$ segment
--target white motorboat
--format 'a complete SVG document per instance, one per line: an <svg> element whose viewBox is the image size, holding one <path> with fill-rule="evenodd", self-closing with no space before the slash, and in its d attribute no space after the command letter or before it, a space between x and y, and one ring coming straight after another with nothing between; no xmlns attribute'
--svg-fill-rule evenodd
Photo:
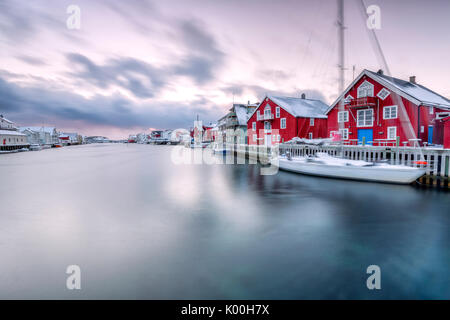
<svg viewBox="0 0 450 320"><path fill-rule="evenodd" d="M190 148L202 148L202 149L206 148L211 144L208 142L196 143L192 142L191 141Z"/></svg>
<svg viewBox="0 0 450 320"><path fill-rule="evenodd" d="M226 153L231 151L223 144L215 144L212 149L214 154L221 154L223 155L228 154Z"/></svg>
<svg viewBox="0 0 450 320"><path fill-rule="evenodd" d="M315 157L299 157L281 156L277 158L278 161L272 161L272 165L278 165L280 169L293 172L310 175L334 178L366 181L390 183L401 184L410 184L426 173L425 170L420 168L416 168L400 165L391 165L387 163L377 163L339 158L333 157L325 153L317 153Z"/></svg>
<svg viewBox="0 0 450 320"><path fill-rule="evenodd" d="M37 151L42 150L42 147L38 144L31 144L29 148L31 152L32 151Z"/></svg>

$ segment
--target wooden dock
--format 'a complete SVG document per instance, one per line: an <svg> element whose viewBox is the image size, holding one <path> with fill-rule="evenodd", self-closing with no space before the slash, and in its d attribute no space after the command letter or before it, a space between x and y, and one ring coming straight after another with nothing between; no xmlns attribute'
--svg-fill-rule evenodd
<svg viewBox="0 0 450 320"><path fill-rule="evenodd" d="M370 161L387 161L392 164L399 164L414 167L424 168L426 171L426 175L420 178L416 183L417 186L424 187L433 187L446 189L450 189L450 150L446 149L430 148L399 147L348 145L343 146L337 145L316 146L312 145L290 144L280 144L276 147L270 147L258 145L244 145L228 144L227 147L235 154L259 161L263 163L268 163L269 159L274 152L281 154L288 152L293 156L302 156L313 155L318 152L324 152L334 156L339 156L348 159Z"/></svg>

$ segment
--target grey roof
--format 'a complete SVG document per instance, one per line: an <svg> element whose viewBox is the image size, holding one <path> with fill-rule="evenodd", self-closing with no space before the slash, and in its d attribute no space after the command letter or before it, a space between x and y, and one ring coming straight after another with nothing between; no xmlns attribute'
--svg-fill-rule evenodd
<svg viewBox="0 0 450 320"><path fill-rule="evenodd" d="M234 104L234 110L240 126L246 126L248 118L247 120L248 113L247 115L247 105L239 104Z"/></svg>
<svg viewBox="0 0 450 320"><path fill-rule="evenodd" d="M440 106L450 108L450 100L421 85L420 84L416 84L403 80L374 72L373 71L365 70L372 77L382 83L383 81L388 83L395 88L412 97L418 100L423 104L428 105Z"/></svg>
<svg viewBox="0 0 450 320"><path fill-rule="evenodd" d="M20 136L24 136L26 135L18 131L10 130L0 130L0 134L3 135L9 135Z"/></svg>
<svg viewBox="0 0 450 320"><path fill-rule="evenodd" d="M23 130L28 129L32 131L41 132L46 132L52 134L55 132L56 128L54 127L20 127L19 130Z"/></svg>
<svg viewBox="0 0 450 320"><path fill-rule="evenodd" d="M2 116L1 115L0 119L4 120L4 121L9 123L12 124L13 124L13 122Z"/></svg>
<svg viewBox="0 0 450 320"><path fill-rule="evenodd" d="M327 118L325 113L329 107L328 105L323 102L319 100L311 99L306 99L290 97L284 97L268 95L267 97L284 109L288 112L296 117L319 118Z"/></svg>

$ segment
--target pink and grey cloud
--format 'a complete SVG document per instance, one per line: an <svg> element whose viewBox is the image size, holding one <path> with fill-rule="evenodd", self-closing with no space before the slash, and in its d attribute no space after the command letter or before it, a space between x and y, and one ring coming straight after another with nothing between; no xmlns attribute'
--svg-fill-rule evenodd
<svg viewBox="0 0 450 320"><path fill-rule="evenodd" d="M267 92L298 96L301 92L329 103L337 96L337 54L336 1L262 0L236 0L100 1L0 1L0 112L15 120L21 125L53 124L63 129L77 130L84 134L105 134L117 139L131 132L159 128L189 127L197 114L205 121L214 121L224 114L233 101L259 101ZM450 22L447 18L450 2L443 0L421 1L375 0L370 2L381 7L382 28L377 33L392 74L402 79L415 74L419 82L445 96L450 96L446 70L450 70L450 61L447 57L450 50ZM357 73L366 68L376 70L380 67L366 34L366 26L356 1L346 1L346 84L353 79L352 65ZM66 9L72 3L81 8L81 30L71 30L66 27Z"/></svg>

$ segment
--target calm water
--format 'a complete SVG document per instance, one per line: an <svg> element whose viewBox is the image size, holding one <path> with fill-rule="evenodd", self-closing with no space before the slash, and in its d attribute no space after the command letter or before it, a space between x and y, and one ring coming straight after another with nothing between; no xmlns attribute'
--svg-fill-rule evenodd
<svg viewBox="0 0 450 320"><path fill-rule="evenodd" d="M450 197L448 193L417 189L413 187L352 182L310 177L283 172L273 176L261 176L258 165L173 165L169 158L173 147L144 145L87 145L0 156L0 298L23 298L238 299L321 299L414 298L450 299ZM72 264L80 265L82 274L81 290L66 290L66 267ZM366 286L366 267L372 264L380 265L382 274L380 291L369 291Z"/></svg>

